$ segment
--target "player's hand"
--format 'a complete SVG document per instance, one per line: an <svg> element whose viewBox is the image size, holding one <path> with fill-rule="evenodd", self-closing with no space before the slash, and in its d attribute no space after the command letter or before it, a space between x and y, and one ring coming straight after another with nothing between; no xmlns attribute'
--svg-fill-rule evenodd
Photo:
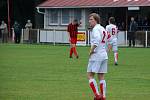
<svg viewBox="0 0 150 100"><path fill-rule="evenodd" d="M94 53L96 52L90 50L89 55L90 56Z"/></svg>
<svg viewBox="0 0 150 100"><path fill-rule="evenodd" d="M82 24L82 19L80 19L80 24Z"/></svg>
<svg viewBox="0 0 150 100"><path fill-rule="evenodd" d="M80 19L79 24L79 26L82 26L82 19Z"/></svg>

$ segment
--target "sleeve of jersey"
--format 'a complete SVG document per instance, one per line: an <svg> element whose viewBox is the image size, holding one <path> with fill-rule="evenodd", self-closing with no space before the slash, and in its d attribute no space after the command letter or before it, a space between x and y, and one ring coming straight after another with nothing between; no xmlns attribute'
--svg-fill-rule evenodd
<svg viewBox="0 0 150 100"><path fill-rule="evenodd" d="M100 35L99 31L95 29L94 31L93 29L93 34L94 32L93 37L93 45L94 45L98 46L100 41Z"/></svg>
<svg viewBox="0 0 150 100"><path fill-rule="evenodd" d="M106 31L108 31L108 26L106 26Z"/></svg>

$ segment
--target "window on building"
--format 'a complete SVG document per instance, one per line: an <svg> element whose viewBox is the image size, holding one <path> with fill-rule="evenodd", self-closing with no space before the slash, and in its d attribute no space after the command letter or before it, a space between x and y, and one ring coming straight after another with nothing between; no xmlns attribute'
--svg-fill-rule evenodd
<svg viewBox="0 0 150 100"><path fill-rule="evenodd" d="M68 9L62 9L61 16L61 24L64 25L68 24L70 21L70 13Z"/></svg>
<svg viewBox="0 0 150 100"><path fill-rule="evenodd" d="M59 16L59 10L57 9L51 9L49 15L49 24L52 25L58 25L59 23L59 18L58 20Z"/></svg>
<svg viewBox="0 0 150 100"><path fill-rule="evenodd" d="M68 25L73 17L73 19L77 19L79 22L81 19L81 9L49 9L48 14L49 12L48 18L49 22L48 20L50 26L51 25Z"/></svg>
<svg viewBox="0 0 150 100"><path fill-rule="evenodd" d="M79 22L81 19L81 9L74 9L74 19L77 19Z"/></svg>

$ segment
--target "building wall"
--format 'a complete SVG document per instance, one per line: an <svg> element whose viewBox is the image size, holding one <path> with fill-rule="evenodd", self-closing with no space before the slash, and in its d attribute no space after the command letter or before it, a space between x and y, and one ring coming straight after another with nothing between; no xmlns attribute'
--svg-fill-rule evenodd
<svg viewBox="0 0 150 100"><path fill-rule="evenodd" d="M110 18L111 16L115 17L116 21L116 25L118 26L119 30L124 30L122 31L128 30L129 23L130 19L130 17L134 15L137 22L139 18L139 16L143 16L141 17L144 18L144 16L148 17L149 27L150 25L150 19L149 14L150 16L150 11L149 9L150 7L140 7L140 10L138 11L128 11L128 8L127 7L123 8L125 7L118 7L120 8L114 7L109 7L105 8L77 8L80 9L82 13L82 18L81 16L82 22L82 27L78 28L82 30L87 30L89 26L88 19L89 14L94 12L99 14L101 17L101 25L105 27L108 23L109 16ZM66 29L67 27L67 25L60 25L62 24L56 25L49 25L49 19L50 19L49 15L49 11L48 10L50 9L47 9L45 10L46 14L44 16L44 28L47 29L55 29L53 28L62 29ZM69 9L71 13L72 14L73 10L74 9ZM70 23L71 21L71 16L72 16L71 14L70 19ZM61 11L63 9L57 9ZM60 14L59 17L61 17Z"/></svg>
<svg viewBox="0 0 150 100"><path fill-rule="evenodd" d="M67 29L67 25L72 22L70 21L75 18L72 18L73 13L72 15L72 13L74 9L68 9L70 13L69 21L70 19L69 23L68 23L64 25L61 24L61 13L58 14L59 24L55 25L49 23L50 21L50 11L49 10L51 9L45 9L45 13L46 13L44 16L44 29L61 29L59 30L63 29L61 30ZM79 30L85 30L85 20L86 22L85 17L85 9L80 9L81 11L81 20L82 24L80 28L79 26ZM62 9L59 9L57 10L61 12Z"/></svg>

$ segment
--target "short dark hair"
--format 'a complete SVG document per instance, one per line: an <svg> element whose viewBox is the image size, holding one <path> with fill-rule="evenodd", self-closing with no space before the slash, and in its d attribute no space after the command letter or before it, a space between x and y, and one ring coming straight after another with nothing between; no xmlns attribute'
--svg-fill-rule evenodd
<svg viewBox="0 0 150 100"><path fill-rule="evenodd" d="M100 24L100 16L96 13L92 13L88 16L90 17L94 16L92 17L96 20L97 24Z"/></svg>
<svg viewBox="0 0 150 100"><path fill-rule="evenodd" d="M72 21L78 23L78 21L79 20L75 19Z"/></svg>
<svg viewBox="0 0 150 100"><path fill-rule="evenodd" d="M114 17L110 17L109 20L109 21L111 24L115 24L115 18Z"/></svg>

